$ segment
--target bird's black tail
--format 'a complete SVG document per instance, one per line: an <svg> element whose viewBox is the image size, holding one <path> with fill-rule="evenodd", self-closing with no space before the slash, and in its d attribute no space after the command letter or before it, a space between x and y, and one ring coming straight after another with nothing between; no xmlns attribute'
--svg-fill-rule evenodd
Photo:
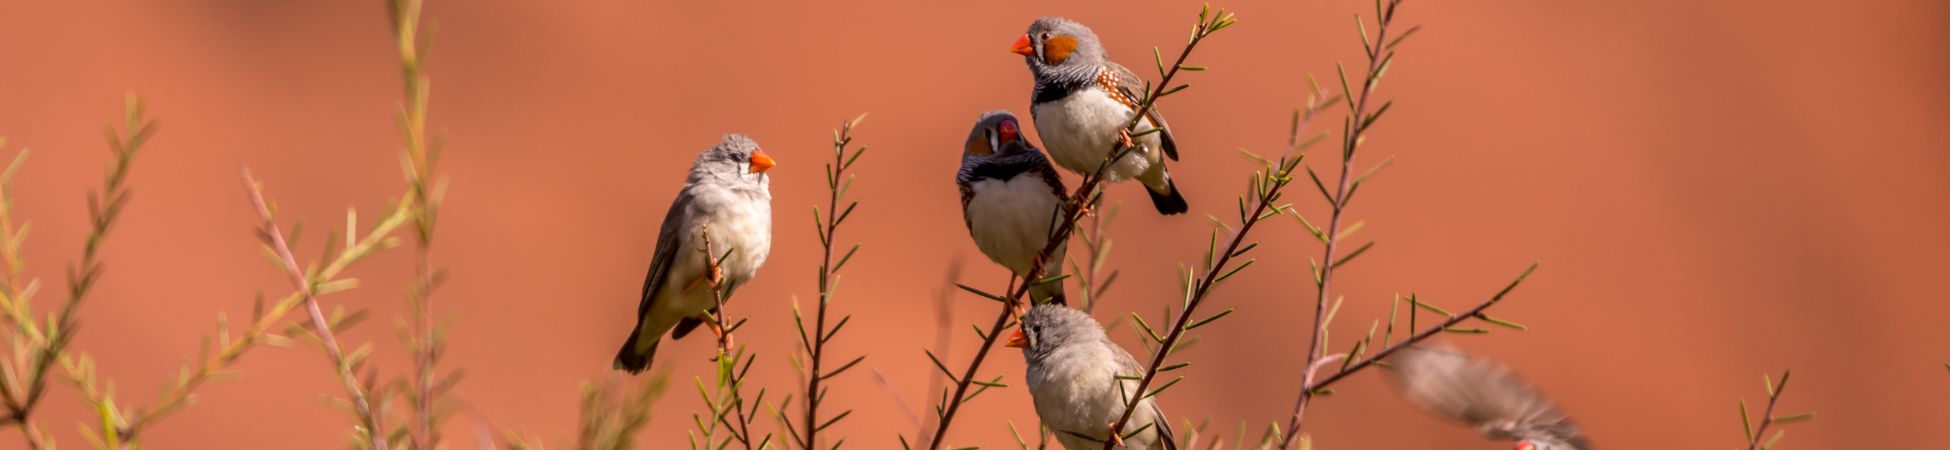
<svg viewBox="0 0 1950 450"><path fill-rule="evenodd" d="M640 326L637 330L633 330L629 337L623 344L616 357L614 364L615 369L627 371L632 374L638 374L647 369L653 359L661 339L657 342L653 342L647 350L640 353L636 351L638 341L640 337L641 330Z"/></svg>
<svg viewBox="0 0 1950 450"><path fill-rule="evenodd" d="M1188 212L1188 204L1172 180L1167 176L1165 180L1165 193L1161 193L1148 187L1146 190L1158 212L1167 215L1181 214Z"/></svg>

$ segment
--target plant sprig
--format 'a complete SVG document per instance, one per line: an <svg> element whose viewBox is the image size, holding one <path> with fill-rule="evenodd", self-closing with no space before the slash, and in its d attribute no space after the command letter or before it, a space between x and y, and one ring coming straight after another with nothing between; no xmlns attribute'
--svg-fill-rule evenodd
<svg viewBox="0 0 1950 450"><path fill-rule="evenodd" d="M259 219L259 236L272 260L286 273L303 299L303 305L309 317L310 335L298 334L302 338L310 340L324 351L333 364L352 410L359 422L355 430L361 444L376 450L385 450L392 446L382 427L383 411L375 407L372 395L375 383L368 381L362 383L358 376L372 348L368 343L347 353L333 331L363 320L363 313L344 314L339 308L328 318L318 300L319 296L346 289L357 284L357 280L322 277L336 274L337 270L329 265L325 271L302 269L288 244L287 237L276 224L274 214L262 191L262 186L246 168L242 173L250 199ZM409 218L412 207L406 202L401 202L387 219L381 223L381 228L389 230ZM385 248L398 245L393 238L385 237L379 241ZM292 326L292 332L305 333L302 327ZM354 230L352 220L348 218L348 230ZM386 236L386 234L372 233L369 235Z"/></svg>
<svg viewBox="0 0 1950 450"><path fill-rule="evenodd" d="M4 229L4 256L8 274L0 300L15 334L7 339L13 345L11 358L0 366L0 405L5 407L5 416L0 418L0 425L15 424L20 426L30 449L50 448L54 444L32 423L32 415L46 393L50 370L58 362L66 363L72 359L68 350L77 330L76 311L99 280L104 268L98 253L131 197L127 180L135 156L156 130L156 121L148 118L142 101L131 93L126 98L120 128L112 123L104 127L111 154L101 190L91 192L87 198L90 228L84 242L81 260L66 270L67 292L57 311L41 319L31 310L31 297L39 289L37 280L19 284L24 264L19 250L28 230L27 225L15 230L9 223ZM11 177L26 159L23 151L5 171L5 221L11 222L12 191Z"/></svg>
<svg viewBox="0 0 1950 450"><path fill-rule="evenodd" d="M126 410L118 409L112 394L104 390L93 359L84 353L73 359L63 358L64 375L76 388L82 398L99 416L100 429L83 435L99 448L139 447L142 431L192 403L196 390L207 383L235 379L236 373L227 369L250 350L262 344L284 345L291 339L274 331L288 314L303 304L307 297L300 290L268 304L260 296L254 304L248 324L241 334L233 336L226 315L219 313L214 333L202 341L196 357L183 365L174 381L167 385L152 405ZM394 246L393 231L405 223L407 217L405 208L395 208L390 215L361 235L356 213L348 211L345 232L350 234L341 248L339 235L335 234L328 238L326 258L322 267L314 263L305 270L318 296L357 288L358 280L339 276L349 267Z"/></svg>
<svg viewBox="0 0 1950 450"><path fill-rule="evenodd" d="M737 346L732 334L746 323L746 319L733 319L726 307L729 293L720 280L707 279L706 284L712 295L715 305L706 314L706 321L717 334L717 354L712 358L716 369L713 382L708 388L702 379L696 379L698 392L705 402L709 417L693 413L693 423L697 430L691 437L693 449L712 450L726 448L735 440L748 450L767 449L773 436L768 432L754 443L750 427L752 416L747 409L747 404L756 405L763 403L766 392L762 387L756 396L748 402L742 394L746 379L757 356L745 353L745 347ZM706 259L707 267L719 267L731 253L732 248L720 253L714 251L709 235L710 229L702 230L704 246L700 255ZM716 433L721 424L729 435L722 440L717 438Z"/></svg>
<svg viewBox="0 0 1950 450"><path fill-rule="evenodd" d="M813 209L815 228L824 253L819 274L819 296L811 334L807 332L806 321L795 304L793 312L802 349L808 356L804 396L803 435L788 417L780 416L781 422L800 449L813 450L819 443L817 434L849 416L852 410L843 411L829 418L822 418L818 411L828 392L821 386L825 381L841 374L863 361L864 354L829 370L823 366L827 343L850 321L850 315L842 316L828 328L829 305L839 280L839 272L861 247L855 243L835 260L834 241L837 230L854 212L859 202L845 199L855 177L848 171L868 149L863 145L849 153L848 148L853 142L852 130L866 117L862 115L842 123L833 133L833 160L826 165L825 174L829 192L829 202L824 215L816 204ZM843 437L832 445L836 448L844 443Z"/></svg>
<svg viewBox="0 0 1950 450"><path fill-rule="evenodd" d="M1792 371L1784 370L1777 383L1763 375L1763 384L1767 393L1767 403L1761 414L1761 421L1757 428L1753 423L1744 398L1739 401L1739 407L1743 429L1743 435L1746 439L1748 450L1763 450L1771 448L1784 438L1786 430L1777 430L1771 436L1766 433L1771 426L1792 424L1816 419L1816 413L1812 411L1785 416L1775 416L1774 412L1778 404Z"/></svg>
<svg viewBox="0 0 1950 450"><path fill-rule="evenodd" d="M1414 295L1408 296L1408 335L1398 343L1393 337L1397 312L1392 311L1378 352L1372 339L1376 324L1345 353L1327 355L1328 329L1341 302L1337 295L1330 301L1335 270L1373 249L1375 243L1371 241L1341 255L1340 248L1345 239L1361 228L1362 222L1342 225L1352 197L1369 178L1389 165L1393 158L1386 159L1356 176L1355 159L1369 129L1392 107L1392 101L1385 101L1371 113L1368 108L1377 87L1394 60L1396 47L1418 29L1413 27L1390 40L1390 31L1401 0L1376 0L1377 31L1371 39L1360 15L1355 16L1368 66L1356 77L1350 78L1343 65L1337 65L1341 100L1350 109L1341 129L1341 158L1337 180L1331 190L1318 173L1308 168L1309 178L1329 205L1331 213L1326 228L1317 227L1297 213L1292 214L1311 235L1323 244L1323 257L1312 262L1311 275L1317 288L1314 305L1314 325L1304 366L1301 388L1288 424L1280 434L1281 449L1291 449L1295 443L1306 439L1301 432L1307 409L1314 397L1331 392L1325 388L1346 377L1376 364L1392 354L1443 332L1488 333L1488 329L1454 327L1464 321L1479 320L1494 325L1522 330L1522 325L1489 316L1485 310L1497 304L1538 267L1534 262L1499 292L1460 313L1455 314L1421 301ZM1428 310L1444 317L1434 325L1417 329L1418 310ZM1321 369L1337 360L1342 363L1337 370L1321 377Z"/></svg>
<svg viewBox="0 0 1950 450"><path fill-rule="evenodd" d="M401 337L411 354L413 373L403 379L406 400L410 409L410 421L402 428L414 450L430 450L441 446L440 425L454 409L445 398L464 376L464 372L439 373L438 365L444 353L445 326L435 320L433 294L445 279L444 270L436 268L432 261L432 244L444 191L444 182L434 180L445 141L428 132L427 123L431 79L424 72L424 59L430 52L432 37L421 35L423 0L390 0L389 11L402 69L403 99L397 110L397 120L404 148L401 158L410 198L415 244L414 280L407 291L408 313L408 332Z"/></svg>

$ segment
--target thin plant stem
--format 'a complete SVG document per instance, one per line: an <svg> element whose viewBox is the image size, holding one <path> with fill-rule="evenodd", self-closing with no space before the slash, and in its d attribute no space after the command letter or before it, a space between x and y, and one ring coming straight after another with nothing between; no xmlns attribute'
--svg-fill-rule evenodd
<svg viewBox="0 0 1950 450"><path fill-rule="evenodd" d="M336 370L355 412L362 423L366 440L377 450L385 450L389 447L379 423L379 419L353 371L352 365L342 349L317 299L317 286L307 279L306 273L299 265L276 222L262 192L262 187L247 168L242 173L251 202L260 222L260 232L289 276L292 283L304 299L304 305L312 327Z"/></svg>
<svg viewBox="0 0 1950 450"><path fill-rule="evenodd" d="M1812 411L1778 418L1774 414L1792 371L1784 371L1777 382L1773 382L1763 377L1764 385L1767 389L1768 401L1762 412L1762 419L1758 427L1754 427L1748 414L1745 400L1740 401L1740 412L1748 450L1766 450L1777 444L1785 436L1785 430L1777 430L1770 437L1767 433L1770 427L1809 420L1813 420L1817 415Z"/></svg>
<svg viewBox="0 0 1950 450"><path fill-rule="evenodd" d="M1325 243L1316 278L1317 294L1313 312L1313 326L1304 366L1310 368L1324 355L1324 341L1328 324L1325 319L1335 268L1339 262L1335 259L1341 238L1343 219L1352 191L1355 156L1362 141L1363 132L1374 118L1366 116L1367 107L1374 88L1393 53L1387 39L1394 15L1401 0L1387 0L1385 11L1379 12L1377 37L1372 41L1366 40L1366 31L1362 32L1368 65L1361 77L1361 85L1357 96L1348 92L1346 74L1342 74L1343 91L1351 105L1348 123L1343 132L1340 171L1334 194L1329 200L1331 212L1325 233L1320 235ZM1282 450L1290 449L1298 435L1313 394L1311 389L1301 389L1281 445ZM1313 380L1303 378L1303 387L1315 384Z"/></svg>
<svg viewBox="0 0 1950 450"><path fill-rule="evenodd" d="M6 410L0 424L18 424L22 430L27 446L36 450L54 446L32 421L32 415L44 396L50 370L56 362L64 362L72 359L67 351L77 331L76 311L99 280L103 267L98 253L131 197L126 183L134 157L156 130L156 121L146 118L143 102L131 93L126 98L120 128L112 123L104 128L112 151L101 191L91 192L87 198L90 228L84 243L81 261L67 269L67 295L56 313L49 315L43 325L37 325L29 300L39 283L31 282L25 287L18 285L23 264L18 251L26 229L7 226L4 234L8 275L5 296L7 315L15 332L26 338L15 340L13 359L0 368L0 403ZM24 153L6 170L8 180L24 160ZM11 221L11 184L6 195L7 221Z"/></svg>
<svg viewBox="0 0 1950 450"><path fill-rule="evenodd" d="M427 120L430 78L423 72L423 58L428 52L431 41L420 36L422 0L392 0L389 6L402 69L404 100L398 109L399 122L405 147L404 159L415 228L415 278L409 293L411 337L405 340L412 351L414 372L410 379L412 417L408 435L415 450L431 450L440 445L438 409L435 404L444 388L452 385L438 379L438 363L445 347L434 318L433 292L438 286L441 276L432 263L432 240L442 195L432 179L441 151L439 140L430 141L426 126Z"/></svg>
<svg viewBox="0 0 1950 450"><path fill-rule="evenodd" d="M838 272L860 247L857 243L835 260L834 241L839 227L852 213L859 202L849 200L843 208L840 204L852 182L852 176L846 172L866 150L864 146L851 153L846 151L853 139L851 131L864 119L864 115L842 123L833 136L833 161L827 165L826 174L829 191L829 201L824 216L818 206L814 207L815 224L822 246L822 259L819 276L819 296L815 314L813 331L810 337L806 334L804 322L795 309L795 319L798 323L803 349L807 352L809 369L804 392L803 436L793 436L800 448L810 450L818 445L818 433L850 415L851 411L845 411L822 421L819 410L827 393L822 383L863 361L864 356L857 357L829 371L824 365L827 343L846 323L851 317L840 318L828 329L829 306L838 280ZM834 443L835 448L844 443L842 439Z"/></svg>

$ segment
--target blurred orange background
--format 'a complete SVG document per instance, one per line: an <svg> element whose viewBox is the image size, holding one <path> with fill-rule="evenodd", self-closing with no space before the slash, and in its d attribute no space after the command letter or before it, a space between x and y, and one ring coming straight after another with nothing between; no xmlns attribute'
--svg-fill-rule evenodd
<svg viewBox="0 0 1950 450"><path fill-rule="evenodd" d="M1533 260L1542 268L1496 311L1533 329L1450 340L1513 365L1584 423L1600 448L1725 448L1741 445L1735 398L1761 398L1760 375L1795 369L1783 411L1819 410L1819 421L1794 426L1783 448L1911 448L1939 446L1950 387L1945 274L1950 272L1950 87L1950 2L1563 2L1408 2L1399 21L1424 27L1403 49L1380 93L1399 102L1367 140L1361 164L1399 157L1361 193L1351 214L1380 245L1339 277L1347 302L1334 331L1342 344L1387 312L1392 294L1413 292L1441 305L1464 306L1491 294ZM477 423L570 447L581 382L616 378L609 360L629 325L659 222L693 155L729 131L751 134L781 162L772 172L777 240L768 267L736 297L735 313L753 317L739 337L760 355L754 382L778 395L792 390L790 302L813 303L819 251L807 211L823 198L829 131L844 118L871 112L857 136L872 149L858 167L860 208L838 239L866 243L846 272L833 308L856 317L833 350L889 377L899 401L858 368L832 383L832 402L856 412L829 432L857 448L897 448L896 434L914 435L902 407L926 416L935 295L952 260L967 260L966 283L998 289L1005 276L970 245L955 202L959 144L979 111L1002 107L1027 115L1030 75L1008 46L1036 16L1066 15L1096 28L1113 57L1148 75L1150 47L1176 52L1199 5L889 2L542 2L434 0L425 13L439 28L431 59L433 126L447 135L449 194L434 256L454 277L437 296L439 312L455 321L447 367L469 371L459 393L476 412L446 424L452 448L472 447ZM97 188L106 153L99 126L119 113L125 91L141 93L163 125L133 173L134 200L106 247L107 277L81 311L84 328L73 347L94 356L126 405L148 404L222 312L246 317L255 292L280 297L289 285L259 257L237 168L252 167L289 218L335 221L349 204L369 216L402 191L393 113L401 74L380 2L11 2L0 10L0 133L35 152L18 181L17 215L35 224L26 249L32 274L57 287L85 232L83 192ZM1368 1L1227 3L1242 18L1192 58L1214 70L1186 76L1195 87L1165 104L1186 155L1174 167L1194 214L1161 218L1131 185L1110 190L1125 211L1111 229L1121 280L1096 316L1107 321L1134 310L1154 317L1176 298L1175 270L1200 258L1211 214L1228 218L1252 168L1234 149L1276 152L1310 71L1331 81L1335 61L1359 58L1351 13L1371 11ZM1281 219L1257 233L1260 263L1217 290L1207 308L1242 311L1202 334L1185 381L1162 398L1169 413L1255 434L1291 410L1313 293L1304 271L1320 250L1293 221ZM304 348L262 348L238 363L243 381L204 387L198 405L154 427L146 439L154 448L341 448L352 419L319 400L340 393L324 357ZM1312 407L1308 428L1320 448L1505 448L1407 409L1374 374L1361 375ZM664 345L656 366L676 381L642 437L643 448L682 448L697 400L690 378L708 373L709 338ZM1009 448L1006 420L1028 429L1037 422L1023 387L986 393L963 411L950 442ZM390 318L402 313L411 251L396 251L353 270L365 287L326 300ZM66 386L58 386L37 421L66 447L86 446L74 430L90 416ZM396 376L408 366L388 318L359 325L344 340L377 343L380 368ZM951 366L963 366L975 344L962 327L992 317L991 302L956 296ZM1023 359L1006 348L982 372L1019 384ZM1309 218L1325 219L1323 204L1304 183L1290 191ZM0 448L22 448L17 429L0 430ZM1134 335L1118 329L1115 339L1142 354ZM49 288L37 303L44 311L60 297ZM317 231L299 256L317 256Z"/></svg>

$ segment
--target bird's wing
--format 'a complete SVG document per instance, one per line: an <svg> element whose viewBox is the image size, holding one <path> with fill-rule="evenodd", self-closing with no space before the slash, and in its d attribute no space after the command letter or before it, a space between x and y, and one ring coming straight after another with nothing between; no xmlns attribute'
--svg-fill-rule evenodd
<svg viewBox="0 0 1950 450"><path fill-rule="evenodd" d="M1518 378L1507 368L1493 361L1474 357L1447 348L1410 348L1390 358L1390 372L1410 403L1435 415L1471 426L1492 437L1519 440L1535 436L1570 442L1582 449L1588 449L1582 431L1575 425L1542 394Z"/></svg>
<svg viewBox="0 0 1950 450"><path fill-rule="evenodd" d="M972 185L973 169L974 164L965 155L961 167L958 171L956 180L960 196L961 204L964 214L964 224L973 237L973 232L972 219L969 217L967 208L975 193Z"/></svg>
<svg viewBox="0 0 1950 450"><path fill-rule="evenodd" d="M683 231L686 227L689 206L692 199L688 185L673 201L665 217L659 232L652 261L647 274L641 294L638 313L639 325L652 308L656 299L656 295L669 280L670 276L668 272L675 266L675 260L678 256Z"/></svg>
<svg viewBox="0 0 1950 450"><path fill-rule="evenodd" d="M1148 96L1149 92L1134 92L1144 87L1145 81L1126 67L1113 62L1107 64L1114 75L1116 89L1134 105L1141 100L1143 94ZM1154 103L1146 115L1156 128L1160 129L1159 133L1164 153L1170 159L1176 162L1179 158L1173 134L1163 117L1159 107Z"/></svg>

